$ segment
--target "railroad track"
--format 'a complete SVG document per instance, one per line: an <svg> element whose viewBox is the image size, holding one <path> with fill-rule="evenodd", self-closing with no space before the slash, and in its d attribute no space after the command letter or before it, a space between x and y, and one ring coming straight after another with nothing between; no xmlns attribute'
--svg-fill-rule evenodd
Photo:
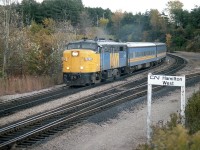
<svg viewBox="0 0 200 150"><path fill-rule="evenodd" d="M75 88L71 87L61 86L61 87L37 94L30 96L25 96L20 98L14 99L4 103L0 103L0 117L3 117L14 113L22 110L46 103L54 100L57 99L71 95L77 93L81 91L87 90L91 88L93 88L100 85L109 83L112 81L108 81L106 82L100 83L96 85L85 87ZM129 75L123 76L116 80L123 80L123 79L133 75L136 75L141 73L146 72L154 68L156 68L162 65L162 63L159 64L151 67L144 70L140 70ZM176 60L176 56L170 55L170 57Z"/></svg>
<svg viewBox="0 0 200 150"><path fill-rule="evenodd" d="M122 85L117 86L112 89L88 96L80 100L74 101L67 104L58 108L42 113L21 121L4 127L0 129L0 149L10 148L11 145L15 144L18 146L26 146L31 145L38 141L59 131L70 127L88 117L96 113L114 106L127 101L146 95L147 90L146 82L147 78L141 78L140 81L134 81L130 83L125 83ZM177 66L179 66L178 69L184 67L186 62L183 60L179 59L173 67L168 69L171 71L164 72L168 74L176 71ZM199 77L199 74L193 74L192 78ZM154 90L160 89L160 87L155 85ZM186 77L189 79L189 76ZM160 74L160 72L156 72Z"/></svg>

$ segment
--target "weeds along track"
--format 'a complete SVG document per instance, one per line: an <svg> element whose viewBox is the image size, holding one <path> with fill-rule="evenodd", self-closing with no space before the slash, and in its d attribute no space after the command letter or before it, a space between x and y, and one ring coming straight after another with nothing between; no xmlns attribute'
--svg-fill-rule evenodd
<svg viewBox="0 0 200 150"><path fill-rule="evenodd" d="M10 149L13 145L17 147L26 147L31 145L43 139L64 129L68 128L73 127L79 123L82 123L82 120L87 118L92 115L127 101L133 100L142 96L146 95L147 91L147 86L146 84L147 78L141 78L140 80L122 84L118 86L116 86L111 89L100 92L83 98L79 100L68 103L62 106L37 115L33 116L10 125L5 126L0 129L0 149ZM176 63L165 71L158 72L155 74L171 74L184 67L186 63L186 61L178 57L174 59L176 59ZM188 80L191 78L199 78L199 74L194 74L186 76ZM162 88L159 86L155 86L152 90L157 91Z"/></svg>
<svg viewBox="0 0 200 150"><path fill-rule="evenodd" d="M9 102L0 103L0 117L6 116L22 110L29 108L46 103L54 100L57 99L71 95L81 91L87 90L103 84L108 84L113 81L106 81L108 82L98 83L100 84L85 87L81 87L77 88L73 87L68 87L64 86L54 89L29 96L26 96L8 101ZM123 76L116 80L123 80L128 77L139 74L145 72L146 72L154 68L157 68L162 66L163 62L155 66L150 66L152 67L142 70L140 70L129 75ZM174 57L176 57L172 55L169 57L176 60L176 62L174 65L178 62L177 61Z"/></svg>

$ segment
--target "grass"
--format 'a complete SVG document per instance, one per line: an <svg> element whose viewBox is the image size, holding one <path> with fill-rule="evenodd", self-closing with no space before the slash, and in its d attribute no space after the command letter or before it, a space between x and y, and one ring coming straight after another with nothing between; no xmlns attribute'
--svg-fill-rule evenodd
<svg viewBox="0 0 200 150"><path fill-rule="evenodd" d="M4 78L0 78L0 96L5 95L9 95L13 94L29 92L37 90L39 90L50 87L54 85L59 84L63 81L62 80L61 76L57 77L41 76L24 76L22 77L14 77Z"/></svg>

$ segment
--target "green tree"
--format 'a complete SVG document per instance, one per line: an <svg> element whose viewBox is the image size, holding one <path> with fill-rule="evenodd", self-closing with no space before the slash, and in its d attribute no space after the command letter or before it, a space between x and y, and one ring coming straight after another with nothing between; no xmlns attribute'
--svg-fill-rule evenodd
<svg viewBox="0 0 200 150"><path fill-rule="evenodd" d="M175 9L173 12L174 21L176 25L176 26L180 26L184 28L190 23L190 16L188 11L186 10L179 9Z"/></svg>
<svg viewBox="0 0 200 150"><path fill-rule="evenodd" d="M180 10L182 10L183 6L184 6L183 3L178 0L172 0L174 1L169 1L167 4L167 10L169 14L170 19L171 21L175 21L174 15L175 11Z"/></svg>
<svg viewBox="0 0 200 150"><path fill-rule="evenodd" d="M200 6L197 6L193 9L192 10L190 14L192 15L190 15L191 21L190 19L191 23L191 24L194 28L199 29L200 29L200 14L199 16L200 12Z"/></svg>
<svg viewBox="0 0 200 150"><path fill-rule="evenodd" d="M125 12L123 17L121 21L121 25L124 26L122 25L133 24L135 23L135 18L133 14L131 13L129 13Z"/></svg>
<svg viewBox="0 0 200 150"><path fill-rule="evenodd" d="M39 4L34 0L22 0L21 5L21 9L24 23L28 25L30 25L32 20L35 20L36 18L36 14L38 10Z"/></svg>
<svg viewBox="0 0 200 150"><path fill-rule="evenodd" d="M104 9L97 7L99 8L90 8L86 7L85 10L86 11L87 11L89 15L92 22L92 25L95 26L99 26L99 19L104 17L105 18L109 20L108 26L109 25L110 27L112 23L111 20L112 13L110 9Z"/></svg>

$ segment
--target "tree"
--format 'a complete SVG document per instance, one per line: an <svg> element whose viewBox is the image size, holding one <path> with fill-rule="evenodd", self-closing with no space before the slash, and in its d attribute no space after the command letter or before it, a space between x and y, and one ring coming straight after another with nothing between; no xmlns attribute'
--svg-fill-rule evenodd
<svg viewBox="0 0 200 150"><path fill-rule="evenodd" d="M24 23L28 25L30 25L32 20L33 20L37 23L43 23L41 22L45 19L43 18L51 18L55 20L55 21L59 21L70 20L73 25L77 25L78 24L79 16L83 9L83 5L81 0L45 0L41 3L38 3L34 0L23 0L21 4L18 9L18 13L19 11L24 17Z"/></svg>
<svg viewBox="0 0 200 150"><path fill-rule="evenodd" d="M172 36L168 33L167 35L166 33L166 44L168 48L170 48L172 40L171 42L171 40Z"/></svg>
<svg viewBox="0 0 200 150"><path fill-rule="evenodd" d="M85 12L86 10L89 16L93 26L97 26L98 28L99 24L99 18L105 18L109 20L108 27L110 24L110 27L112 23L111 20L112 13L110 9L94 8L90 8L86 7L85 10Z"/></svg>
<svg viewBox="0 0 200 150"><path fill-rule="evenodd" d="M114 33L115 31L118 39L119 37L120 30L121 24L121 20L123 19L124 13L123 15L122 10L117 10L112 16L112 21L114 24Z"/></svg>
<svg viewBox="0 0 200 150"><path fill-rule="evenodd" d="M86 11L83 11L80 15L80 20L79 24L80 26L80 30L81 34L84 34L82 35L87 36L89 28L91 28L92 24L92 23L88 14Z"/></svg>
<svg viewBox="0 0 200 150"><path fill-rule="evenodd" d="M190 14L191 21L190 19L191 23L191 25L195 27L193 28L200 28L200 14L199 16L200 12L200 5L198 8L197 6L193 9L192 10Z"/></svg>
<svg viewBox="0 0 200 150"><path fill-rule="evenodd" d="M129 24L122 26L119 33L120 39L120 40L125 41L142 41L142 36L143 38L142 33L142 27L135 24Z"/></svg>
<svg viewBox="0 0 200 150"><path fill-rule="evenodd" d="M183 6L184 6L183 3L178 0L172 0L174 1L169 1L167 4L167 10L169 14L170 19L171 21L175 21L174 15L175 11L180 10L182 10Z"/></svg>
<svg viewBox="0 0 200 150"><path fill-rule="evenodd" d="M129 13L125 12L123 17L121 21L121 24L124 25L130 24L134 24L135 20L135 18L132 13Z"/></svg>
<svg viewBox="0 0 200 150"><path fill-rule="evenodd" d="M105 18L100 18L99 20L99 24L104 30L109 22L109 20Z"/></svg>
<svg viewBox="0 0 200 150"><path fill-rule="evenodd" d="M4 28L3 32L4 30L3 36L4 34L3 38L4 36L4 45L3 64L2 71L3 77L6 73L7 64L7 60L9 53L9 43L10 27L10 21L11 9L11 5L12 1L10 0L5 0L3 1L4 7L3 6L4 18L4 23L2 24L4 24L3 28Z"/></svg>
<svg viewBox="0 0 200 150"><path fill-rule="evenodd" d="M177 9L173 11L173 15L174 21L176 25L177 26L186 27L191 21L190 20L190 16L188 11L187 10Z"/></svg>
<svg viewBox="0 0 200 150"><path fill-rule="evenodd" d="M157 9L151 9L150 12L150 23L152 27L153 31L156 34L153 34L153 40L160 41L159 39L163 39L160 37L163 35L165 39L166 25L167 27L166 23L167 25L165 18L163 17L162 16Z"/></svg>
<svg viewBox="0 0 200 150"><path fill-rule="evenodd" d="M150 23L154 30L158 30L160 27L161 23L161 19L159 11L156 9L151 9L150 14Z"/></svg>
<svg viewBox="0 0 200 150"><path fill-rule="evenodd" d="M30 25L32 20L36 20L36 14L38 10L36 9L38 9L38 5L40 5L34 0L23 0L21 3L21 9L24 23L27 25Z"/></svg>

